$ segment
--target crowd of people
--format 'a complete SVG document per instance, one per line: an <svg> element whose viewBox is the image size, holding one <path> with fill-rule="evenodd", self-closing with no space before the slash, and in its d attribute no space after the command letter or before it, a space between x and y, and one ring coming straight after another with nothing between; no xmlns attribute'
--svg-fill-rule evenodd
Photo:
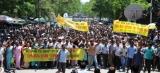
<svg viewBox="0 0 160 73"><path fill-rule="evenodd" d="M148 71L148 73L151 73L151 69L154 70L158 69L159 72L160 70L160 42L159 44L160 38L160 32L156 31L155 32L151 37L145 37L143 36L124 33L116 33L112 31L112 27L109 25L100 24L96 23L91 23L89 26L89 32L82 32L78 31L68 28L58 27L54 27L54 28L48 25L41 24L39 25L28 25L21 27L23 28L15 29L11 28L7 29L3 32L0 33L0 66L4 68L5 70L9 70L13 68L19 69L28 68L58 68L59 73L61 71L65 73L65 68L73 68L79 66L83 68L87 65L86 68L89 70L94 67L96 69L102 69L100 68L108 69L106 68L112 69L110 70L115 69L120 71L127 72L131 69L134 73L139 73L143 68L143 71ZM45 62L40 62L36 61L36 62L25 63L24 61L24 57L22 51L25 49L60 49L59 54L59 59L51 61ZM70 53L71 52L66 49L74 49L77 48L82 48L84 49L86 53L83 61L68 60L67 57ZM109 71L109 73L111 72L113 71Z"/></svg>

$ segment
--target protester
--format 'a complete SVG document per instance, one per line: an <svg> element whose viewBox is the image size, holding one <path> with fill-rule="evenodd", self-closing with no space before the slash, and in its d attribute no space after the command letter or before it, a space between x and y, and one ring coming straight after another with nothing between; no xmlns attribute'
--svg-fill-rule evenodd
<svg viewBox="0 0 160 73"><path fill-rule="evenodd" d="M109 52L108 59L109 61L108 60L109 66L113 65L114 57L115 48L114 45L114 41L113 40L109 42L111 42L111 43L109 47Z"/></svg>
<svg viewBox="0 0 160 73"><path fill-rule="evenodd" d="M116 71L115 67L113 65L109 67L109 69L108 73L115 73Z"/></svg>
<svg viewBox="0 0 160 73"><path fill-rule="evenodd" d="M2 43L0 46L0 67L3 67L3 62L4 58L3 57L5 48L2 46Z"/></svg>
<svg viewBox="0 0 160 73"><path fill-rule="evenodd" d="M131 67L133 63L132 63L135 52L136 54L136 49L133 42L132 43L131 41L130 46L127 50L127 73L128 73L129 69L131 69Z"/></svg>
<svg viewBox="0 0 160 73"><path fill-rule="evenodd" d="M121 63L120 60L120 55L121 49L119 43L120 42L116 42L115 55L114 60L114 64L117 70L121 69L120 68Z"/></svg>
<svg viewBox="0 0 160 73"><path fill-rule="evenodd" d="M99 66L101 67L102 65L102 49L104 46L104 45L102 41L103 40L97 40L96 52L97 56L97 61Z"/></svg>
<svg viewBox="0 0 160 73"><path fill-rule="evenodd" d="M101 69L101 67L108 68L106 67L111 67L113 64L115 70L121 68L125 71L126 65L128 70L131 68L134 63L131 61L135 60L139 60L138 59L134 59L134 55L136 51L137 43L137 42L141 41L140 44L142 44L142 55L143 53L145 58L145 56L148 45L149 41L154 42L153 45L158 44L158 37L159 39L158 33L160 32L156 32L156 35L154 36L154 40L150 40L149 38L150 36L146 37L134 35L132 35L125 33L117 33L113 32L111 27L107 25L101 25L97 23L91 23L89 27L90 31L86 32L82 32L71 29L70 28L66 29L62 27L55 27L57 28L49 27L45 24L35 25L27 25L23 27L19 28L6 29L5 32L1 33L0 38L0 44L3 43L1 47L3 47L5 52L4 53L6 54L1 54L1 50L0 52L0 56L2 56L3 55L4 57L3 59L4 64L3 63L4 69L10 69L13 67L20 69L24 66L23 65L27 67L27 63L24 63L23 55L22 51L26 48L34 49L36 50L51 49L55 49L62 50L62 46L71 53L73 49L78 49L76 48L84 49L86 53L84 60L86 63L88 69L91 69L93 65L95 65L95 69L97 68ZM63 59L64 65L61 65L62 63L56 63L61 61L60 59L54 59L53 62L49 62L33 61L30 63L28 63L29 64L29 68L38 68L36 69L45 68L49 68L53 67L56 68L56 66L62 70L62 67L60 67L58 65L63 66L63 72L66 64L69 68L75 68L73 67L81 66L81 62L83 62L84 61L73 60L69 60L65 58L68 54L64 55L66 56L60 57ZM154 54L157 56L157 59L160 59L158 49L156 50L158 51ZM160 60L154 60L157 61L154 63L160 63ZM15 62L15 66L11 64ZM160 46L155 47L155 48L160 48ZM159 65L157 64L153 64L154 66ZM0 57L0 61L2 58ZM137 39L132 39L135 38ZM26 45L28 46L23 46Z"/></svg>
<svg viewBox="0 0 160 73"><path fill-rule="evenodd" d="M120 51L121 57L120 55L121 62L120 60L121 64L121 70L122 68L124 73L125 71L126 63L126 59L127 55L126 57L127 53L127 50L126 45L127 44L123 43L123 47L121 49L121 53Z"/></svg>
<svg viewBox="0 0 160 73"><path fill-rule="evenodd" d="M141 47L138 47L140 48L136 48L138 49L136 54L134 54L133 60L133 64L131 69L132 71L130 72L136 73L140 73L141 69L142 69L143 61L143 54L141 52Z"/></svg>
<svg viewBox="0 0 160 73"><path fill-rule="evenodd" d="M21 69L21 53L23 46L22 48L22 43L17 43L16 48L14 50L14 55L16 62L15 60L16 64L16 68L18 69Z"/></svg>
<svg viewBox="0 0 160 73"><path fill-rule="evenodd" d="M11 68L13 57L13 46L12 45L8 43L8 45L6 49L6 63L7 67L6 65L7 70L10 70Z"/></svg>
<svg viewBox="0 0 160 73"><path fill-rule="evenodd" d="M99 68L95 68L94 73L101 73L100 69Z"/></svg>
<svg viewBox="0 0 160 73"><path fill-rule="evenodd" d="M95 64L95 68L99 68L98 67L96 56L96 51L95 44L93 40L91 40L89 46L90 44L88 51L87 49L88 53L88 70L90 70L93 64L94 62Z"/></svg>
<svg viewBox="0 0 160 73"><path fill-rule="evenodd" d="M145 64L144 73L147 69L148 73L151 73L151 65L153 60L154 52L152 48L152 44L149 44L147 49L146 49L144 54Z"/></svg>
<svg viewBox="0 0 160 73"><path fill-rule="evenodd" d="M85 70L86 68L86 63L85 62L81 62L80 71L79 69L78 73L89 73Z"/></svg>
<svg viewBox="0 0 160 73"><path fill-rule="evenodd" d="M157 66L159 73L160 71L160 45L158 45L159 49L158 47L157 51L158 61L157 59L158 62L158 66Z"/></svg>
<svg viewBox="0 0 160 73"><path fill-rule="evenodd" d="M103 46L102 51L103 63L104 69L108 68L108 58L109 50L108 45L109 47L108 42L109 41L106 41L104 47Z"/></svg>
<svg viewBox="0 0 160 73"><path fill-rule="evenodd" d="M59 50L58 55L58 59L59 57L58 62L58 72L66 73L65 72L66 66L67 58L69 54L69 52L66 48L65 50L65 45L62 45L62 49Z"/></svg>

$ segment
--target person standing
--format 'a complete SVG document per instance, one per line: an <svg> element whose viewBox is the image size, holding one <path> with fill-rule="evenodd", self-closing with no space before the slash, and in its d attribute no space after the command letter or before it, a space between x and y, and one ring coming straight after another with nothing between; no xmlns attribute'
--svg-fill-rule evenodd
<svg viewBox="0 0 160 73"><path fill-rule="evenodd" d="M148 72L149 73L151 73L151 65L153 60L154 54L154 50L152 49L152 45L150 44L149 43L148 47L144 52L145 65L144 72L145 72L147 68Z"/></svg>
<svg viewBox="0 0 160 73"><path fill-rule="evenodd" d="M6 67L8 71L11 67L12 60L13 56L13 45L12 47L9 43L8 46L6 49L6 64L7 66Z"/></svg>
<svg viewBox="0 0 160 73"><path fill-rule="evenodd" d="M109 51L108 45L107 41L102 49L103 64L104 68L107 68L108 66L108 57Z"/></svg>
<svg viewBox="0 0 160 73"><path fill-rule="evenodd" d="M88 55L88 69L89 71L92 66L94 61L95 65L95 68L99 67L98 66L97 60L96 57L96 51L95 46L93 41L91 41L90 44L88 51L87 49Z"/></svg>
<svg viewBox="0 0 160 73"><path fill-rule="evenodd" d="M104 46L103 42L99 40L98 40L96 48L96 51L98 64L101 68L102 64L102 59L101 61L102 53L102 49Z"/></svg>
<svg viewBox="0 0 160 73"><path fill-rule="evenodd" d="M157 54L158 58L157 62L158 60L158 66L157 66L159 73L160 71L160 45L158 45Z"/></svg>
<svg viewBox="0 0 160 73"><path fill-rule="evenodd" d="M121 53L120 51L121 57L120 55L121 63L121 67L123 70L123 72L125 72L126 60L127 49L125 43L123 43L123 47L121 49Z"/></svg>
<svg viewBox="0 0 160 73"><path fill-rule="evenodd" d="M121 55L120 54L121 50L118 42L116 43L115 54L114 61L114 65L118 71L120 68L120 57Z"/></svg>
<svg viewBox="0 0 160 73"><path fill-rule="evenodd" d="M109 67L113 65L114 57L115 47L114 46L114 42L115 41L111 40L111 43L109 47L109 52L108 59Z"/></svg>
<svg viewBox="0 0 160 73"><path fill-rule="evenodd" d="M68 58L69 54L70 54L68 50L66 48L65 50L65 45L62 45L62 49L59 50L58 55L58 72L60 72L65 73L66 65Z"/></svg>
<svg viewBox="0 0 160 73"><path fill-rule="evenodd" d="M136 54L134 54L133 61L133 66L137 68L135 68L136 70L136 72L134 71L131 72L138 73L140 73L143 63L143 54L141 52L141 48L142 47L138 48L138 50ZM133 70L134 70L135 69L133 69Z"/></svg>
<svg viewBox="0 0 160 73"><path fill-rule="evenodd" d="M0 67L3 67L3 63L4 57L3 59L4 53L4 49L5 49L3 45L0 45Z"/></svg>
<svg viewBox="0 0 160 73"><path fill-rule="evenodd" d="M21 45L23 44L18 43L14 51L14 55L16 63L16 68L19 69L22 67L20 66L21 64L21 52L23 47Z"/></svg>
<svg viewBox="0 0 160 73"><path fill-rule="evenodd" d="M133 63L132 64L134 54L136 53L136 49L133 42L129 44L131 45L130 46L127 50L127 73L128 73L128 72L131 67Z"/></svg>

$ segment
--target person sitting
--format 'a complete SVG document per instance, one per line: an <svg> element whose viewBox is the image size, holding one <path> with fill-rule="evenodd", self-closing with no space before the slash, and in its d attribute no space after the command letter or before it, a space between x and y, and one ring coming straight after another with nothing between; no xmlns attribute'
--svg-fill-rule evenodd
<svg viewBox="0 0 160 73"><path fill-rule="evenodd" d="M99 68L95 68L94 73L101 73Z"/></svg>
<svg viewBox="0 0 160 73"><path fill-rule="evenodd" d="M78 72L79 73L89 73L85 70L86 68L86 63L85 62L81 62L80 69Z"/></svg>
<svg viewBox="0 0 160 73"><path fill-rule="evenodd" d="M109 69L108 73L115 73L115 71L116 71L114 66L111 66Z"/></svg>

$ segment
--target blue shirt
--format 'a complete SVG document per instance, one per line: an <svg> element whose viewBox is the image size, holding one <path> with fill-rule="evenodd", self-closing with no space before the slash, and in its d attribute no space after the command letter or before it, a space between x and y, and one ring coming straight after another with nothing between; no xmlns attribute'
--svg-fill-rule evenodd
<svg viewBox="0 0 160 73"><path fill-rule="evenodd" d="M132 47L129 47L127 51L127 57L133 59L133 57L136 51L136 48Z"/></svg>
<svg viewBox="0 0 160 73"><path fill-rule="evenodd" d="M137 53L135 54L134 55L134 59L133 57L134 60L134 64L137 65L142 65L143 59L143 55L141 53Z"/></svg>
<svg viewBox="0 0 160 73"><path fill-rule="evenodd" d="M147 59L152 60L154 55L154 52L152 48L149 48L145 50L144 53L144 58Z"/></svg>
<svg viewBox="0 0 160 73"><path fill-rule="evenodd" d="M59 52L59 62L61 62L66 63L68 59L68 55L70 54L68 50L67 49L63 50L61 49Z"/></svg>

